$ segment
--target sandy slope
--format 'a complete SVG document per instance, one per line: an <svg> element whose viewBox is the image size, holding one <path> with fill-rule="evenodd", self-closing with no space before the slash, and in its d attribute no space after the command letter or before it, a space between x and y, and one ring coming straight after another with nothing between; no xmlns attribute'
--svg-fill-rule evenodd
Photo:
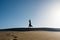
<svg viewBox="0 0 60 40"><path fill-rule="evenodd" d="M24 31L26 32L22 31L24 32L20 31L0 31L0 40L60 40L60 32L54 32L42 31Z"/></svg>

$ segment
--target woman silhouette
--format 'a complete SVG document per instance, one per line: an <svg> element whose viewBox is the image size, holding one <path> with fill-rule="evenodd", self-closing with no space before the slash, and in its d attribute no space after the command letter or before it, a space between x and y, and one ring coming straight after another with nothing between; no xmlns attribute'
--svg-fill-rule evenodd
<svg viewBox="0 0 60 40"><path fill-rule="evenodd" d="M31 20L29 20L29 27L32 27L31 22Z"/></svg>

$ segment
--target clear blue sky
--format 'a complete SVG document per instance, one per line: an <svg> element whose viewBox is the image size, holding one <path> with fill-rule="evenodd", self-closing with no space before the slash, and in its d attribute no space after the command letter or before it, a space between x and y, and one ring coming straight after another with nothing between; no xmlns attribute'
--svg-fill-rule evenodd
<svg viewBox="0 0 60 40"><path fill-rule="evenodd" d="M52 13L58 13L57 15L60 13L60 9L58 8L57 7L60 7L59 3L60 4L60 1L58 1L56 2L56 1L41 1L41 0L39 1L38 0L0 0L0 28L11 28L11 27L28 27L28 21L30 19L32 20L32 24L34 27L44 27L44 26L47 27L47 26L50 27L50 26L60 26L58 23L57 25L55 24L57 22L57 23L59 22L60 23L60 21L58 21L59 20L59 17L58 20L56 20L54 21L54 19L53 18L55 17L53 15L57 16L55 14L51 15ZM55 12L58 9L59 12ZM53 8L54 10L52 10ZM55 5L56 4L56 5ZM57 4L58 4L58 5ZM53 6L54 5L54 6ZM55 6L56 6L56 7ZM55 8L54 8L55 7ZM51 10L52 10L52 11ZM52 16L52 17L51 16ZM60 17L60 16L59 16ZM57 18L56 18L57 19ZM52 20L53 19L53 20ZM54 21L54 22L53 21Z"/></svg>

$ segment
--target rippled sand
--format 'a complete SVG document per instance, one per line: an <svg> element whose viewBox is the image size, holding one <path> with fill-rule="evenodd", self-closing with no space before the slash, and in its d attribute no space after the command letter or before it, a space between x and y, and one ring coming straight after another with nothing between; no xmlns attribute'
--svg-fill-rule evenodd
<svg viewBox="0 0 60 40"><path fill-rule="evenodd" d="M56 32L44 31L0 31L0 40L60 40L60 32Z"/></svg>

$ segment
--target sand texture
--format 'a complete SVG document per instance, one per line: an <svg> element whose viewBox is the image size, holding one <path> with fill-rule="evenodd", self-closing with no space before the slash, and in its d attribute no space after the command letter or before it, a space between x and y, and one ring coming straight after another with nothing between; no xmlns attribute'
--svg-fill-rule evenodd
<svg viewBox="0 0 60 40"><path fill-rule="evenodd" d="M60 40L60 32L56 32L44 31L0 31L0 40Z"/></svg>

